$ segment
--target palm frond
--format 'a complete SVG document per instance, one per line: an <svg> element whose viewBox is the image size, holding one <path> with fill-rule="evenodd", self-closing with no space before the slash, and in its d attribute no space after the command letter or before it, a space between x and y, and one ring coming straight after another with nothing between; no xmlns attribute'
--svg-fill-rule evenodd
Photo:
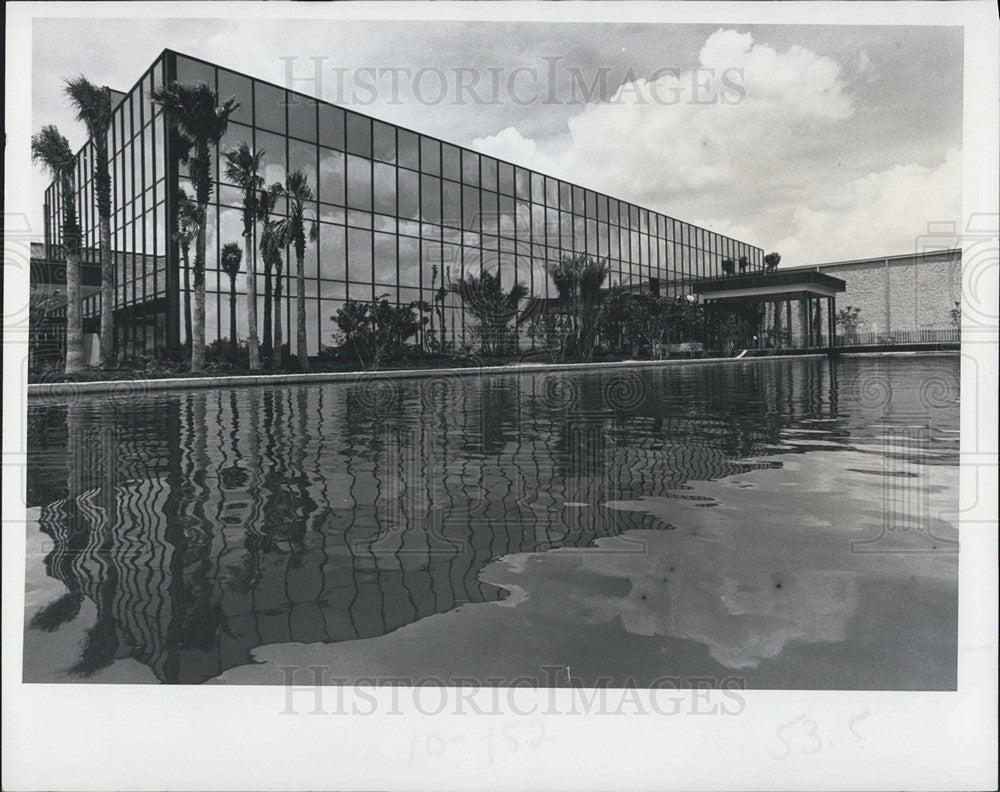
<svg viewBox="0 0 1000 792"><path fill-rule="evenodd" d="M67 140L54 125L45 125L39 132L32 135L31 142L32 161L45 166L54 178L60 178L72 173L75 167L75 158Z"/></svg>
<svg viewBox="0 0 1000 792"><path fill-rule="evenodd" d="M223 245L220 257L220 267L230 278L234 278L240 272L240 268L243 252L241 246L234 242L230 242Z"/></svg>
<svg viewBox="0 0 1000 792"><path fill-rule="evenodd" d="M99 86L89 81L86 77L80 75L74 78L65 80L65 91L76 111L76 119L84 124L95 146L105 146L111 121L112 102L110 89L106 86Z"/></svg>

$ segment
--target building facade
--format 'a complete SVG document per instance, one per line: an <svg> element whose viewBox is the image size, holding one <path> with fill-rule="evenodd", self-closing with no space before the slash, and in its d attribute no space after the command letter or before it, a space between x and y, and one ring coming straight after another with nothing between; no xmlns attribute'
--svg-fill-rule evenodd
<svg viewBox="0 0 1000 792"><path fill-rule="evenodd" d="M961 276L962 252L960 248L948 248L892 256L821 264L813 269L843 279L847 288L838 298L840 306L860 308L858 332L869 334L914 333L930 331L956 329L952 313L961 299Z"/></svg>
<svg viewBox="0 0 1000 792"><path fill-rule="evenodd" d="M220 155L245 141L263 154L262 175L267 185L283 182L289 170L303 171L314 194L308 213L317 222L318 239L307 246L304 268L308 351L312 355L335 343L335 312L348 300L367 300L383 295L400 304L432 303L439 290L465 276L499 272L504 288L521 281L535 298L555 297L555 288L545 271L546 263L581 253L610 261L610 284L634 287L652 284L665 296L686 296L693 281L722 274L722 260L746 258L750 273L763 270L763 250L666 215L196 59L166 49L115 107L109 147L113 186L112 237L116 264L115 307L118 351L127 354L177 349L185 344L182 310L186 297L180 251L175 238L178 191L194 195L170 132L149 96L153 89L169 81L208 84L222 100L234 96L241 103L212 159L215 183L206 221L206 342L228 337L229 282L219 268L219 250L228 242L242 243L241 192L226 181ZM92 165L89 143L80 151L77 186L85 257L97 260L97 220L91 186ZM445 298L443 340L457 348L469 341L461 298L449 291ZM295 256L284 255L283 338L295 338ZM46 192L46 257L57 257L60 237L58 184ZM246 339L246 264L236 293L239 338ZM85 316L93 320L101 311L99 294L85 301ZM258 256L258 315L263 316L264 283Z"/></svg>

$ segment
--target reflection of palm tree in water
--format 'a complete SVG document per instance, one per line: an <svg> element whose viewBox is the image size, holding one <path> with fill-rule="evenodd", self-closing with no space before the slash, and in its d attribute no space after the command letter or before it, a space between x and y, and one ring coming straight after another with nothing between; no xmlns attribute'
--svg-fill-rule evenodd
<svg viewBox="0 0 1000 792"><path fill-rule="evenodd" d="M649 379L656 398L625 412L599 411L604 374L574 379L580 390L578 405L594 407L567 431L567 413L546 407L538 380L530 375L392 385L394 397L378 410L353 387L329 386L164 395L148 412L109 411L118 443L143 432L148 442L133 444L128 480L116 487L105 478L99 501L121 506L94 550L88 550L91 532L72 512L89 508L79 482L93 473L72 462L80 477L67 484L74 496L43 507L42 528L56 544L44 563L49 576L65 581L69 593L34 616L34 627L55 629L78 613L83 598L95 601L99 614L89 654L78 667L81 672L127 655L145 662L166 682L197 682L249 660L249 649L265 643L335 641L378 635L462 603L497 599L503 592L479 580L478 572L497 556L566 546L579 547L632 528L661 525L647 515L603 509L602 502L672 492L689 476L712 478L747 468L730 455L736 450L755 456L772 445L779 429L800 415L828 417L825 381L804 365L793 380L751 379L749 429L726 425L727 404L702 405L733 386L729 375L703 374L680 381ZM96 552L109 561L100 574L76 561ZM148 533L140 560L128 557L133 539ZM73 413L67 423L86 428L94 415ZM691 388L701 393L702 406L690 408Z"/></svg>

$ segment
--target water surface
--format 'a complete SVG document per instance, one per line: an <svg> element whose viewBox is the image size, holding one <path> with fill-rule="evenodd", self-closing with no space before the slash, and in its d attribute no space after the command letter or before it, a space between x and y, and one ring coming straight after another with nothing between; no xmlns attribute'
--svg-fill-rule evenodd
<svg viewBox="0 0 1000 792"><path fill-rule="evenodd" d="M545 684L652 684L663 678L737 679L748 687L954 689L956 680L958 451L958 355L774 360L653 368L246 388L34 400L29 407L28 542L24 680L47 682L282 683L281 665L321 664L346 677L513 679L526 676Z"/></svg>

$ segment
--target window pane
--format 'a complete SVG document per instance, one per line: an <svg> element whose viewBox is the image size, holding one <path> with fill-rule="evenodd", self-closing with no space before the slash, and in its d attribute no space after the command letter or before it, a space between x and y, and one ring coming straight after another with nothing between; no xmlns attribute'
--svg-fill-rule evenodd
<svg viewBox="0 0 1000 792"><path fill-rule="evenodd" d="M283 89L260 82L254 82L255 108L255 123L257 127L272 131L281 134L285 134L285 93Z"/></svg>
<svg viewBox="0 0 1000 792"><path fill-rule="evenodd" d="M481 159L482 187L488 190L496 191L497 187L497 161L492 158L483 156Z"/></svg>
<svg viewBox="0 0 1000 792"><path fill-rule="evenodd" d="M371 164L369 160L348 154L347 161L347 189L348 207L351 208L371 211Z"/></svg>
<svg viewBox="0 0 1000 792"><path fill-rule="evenodd" d="M360 283L371 284L372 268L372 232L360 229L348 228L348 279L353 283ZM355 299L358 297L352 291L351 297ZM370 299L370 292L367 297Z"/></svg>
<svg viewBox="0 0 1000 792"><path fill-rule="evenodd" d="M418 135L407 130L398 129L398 162L400 166L417 170L419 163Z"/></svg>
<svg viewBox="0 0 1000 792"><path fill-rule="evenodd" d="M328 203L343 205L344 201L344 156L341 152L320 148L320 169L319 200Z"/></svg>
<svg viewBox="0 0 1000 792"><path fill-rule="evenodd" d="M434 175L440 175L440 142L434 139L422 135L420 139L421 153L421 161L420 165L422 172Z"/></svg>
<svg viewBox="0 0 1000 792"><path fill-rule="evenodd" d="M214 91L216 90L215 79L215 70L213 66L178 55L176 58L177 82L182 83L197 84L202 83L206 84Z"/></svg>
<svg viewBox="0 0 1000 792"><path fill-rule="evenodd" d="M316 102L311 99L293 94L289 94L288 116L289 134L307 141L315 142L317 138L316 121Z"/></svg>
<svg viewBox="0 0 1000 792"><path fill-rule="evenodd" d="M316 145L291 139L289 139L289 170L298 170L306 176L307 183L315 196L317 192L316 167Z"/></svg>
<svg viewBox="0 0 1000 792"><path fill-rule="evenodd" d="M438 178L421 174L421 218L424 222L439 223L441 218L440 195L440 186L441 182Z"/></svg>
<svg viewBox="0 0 1000 792"><path fill-rule="evenodd" d="M320 271L321 277L342 280L346 279L345 270L345 229L341 226L337 226L324 223L319 223L319 249Z"/></svg>
<svg viewBox="0 0 1000 792"><path fill-rule="evenodd" d="M474 152L462 150L462 159L463 181L467 184L475 186L479 184L479 155Z"/></svg>
<svg viewBox="0 0 1000 792"><path fill-rule="evenodd" d="M373 154L376 159L389 163L395 163L396 159L396 145L395 128L379 121L373 121Z"/></svg>
<svg viewBox="0 0 1000 792"><path fill-rule="evenodd" d="M523 200L528 200L529 194L529 172L523 168L517 167L515 171L515 187L516 197Z"/></svg>
<svg viewBox="0 0 1000 792"><path fill-rule="evenodd" d="M219 100L223 102L234 96L241 106L236 109L230 117L230 121L252 124L253 98L252 83L250 79L224 69L218 69L218 90Z"/></svg>
<svg viewBox="0 0 1000 792"><path fill-rule="evenodd" d="M374 233L374 251L375 281L380 284L390 284L395 285L397 276L396 269L396 239L395 235L380 233Z"/></svg>
<svg viewBox="0 0 1000 792"><path fill-rule="evenodd" d="M376 212L391 215L396 215L396 168L376 161L374 165L374 206Z"/></svg>
<svg viewBox="0 0 1000 792"><path fill-rule="evenodd" d="M398 175L399 183L398 204L399 218L414 220L419 219L419 193L418 174L405 170L399 170Z"/></svg>
<svg viewBox="0 0 1000 792"><path fill-rule="evenodd" d="M442 165L441 172L443 177L458 181L460 178L460 156L458 148L450 144L444 143L442 146Z"/></svg>
<svg viewBox="0 0 1000 792"><path fill-rule="evenodd" d="M461 205L461 188L459 184L448 181L442 181L443 198L442 211L443 224L449 226L456 228L461 228L462 224Z"/></svg>
<svg viewBox="0 0 1000 792"><path fill-rule="evenodd" d="M340 150L344 150L344 112L341 108L329 105L321 104L318 106L319 116L319 141L323 146Z"/></svg>
<svg viewBox="0 0 1000 792"><path fill-rule="evenodd" d="M514 195L513 172L513 166L508 163L501 162L499 165L499 192L509 195Z"/></svg>
<svg viewBox="0 0 1000 792"><path fill-rule="evenodd" d="M285 139L275 134L258 130L256 130L256 141L257 149L264 152L260 173L265 180L265 184L269 185L276 182L285 185L286 164Z"/></svg>
<svg viewBox="0 0 1000 792"><path fill-rule="evenodd" d="M371 119L348 111L346 117L347 149L348 153L367 158L371 156Z"/></svg>

